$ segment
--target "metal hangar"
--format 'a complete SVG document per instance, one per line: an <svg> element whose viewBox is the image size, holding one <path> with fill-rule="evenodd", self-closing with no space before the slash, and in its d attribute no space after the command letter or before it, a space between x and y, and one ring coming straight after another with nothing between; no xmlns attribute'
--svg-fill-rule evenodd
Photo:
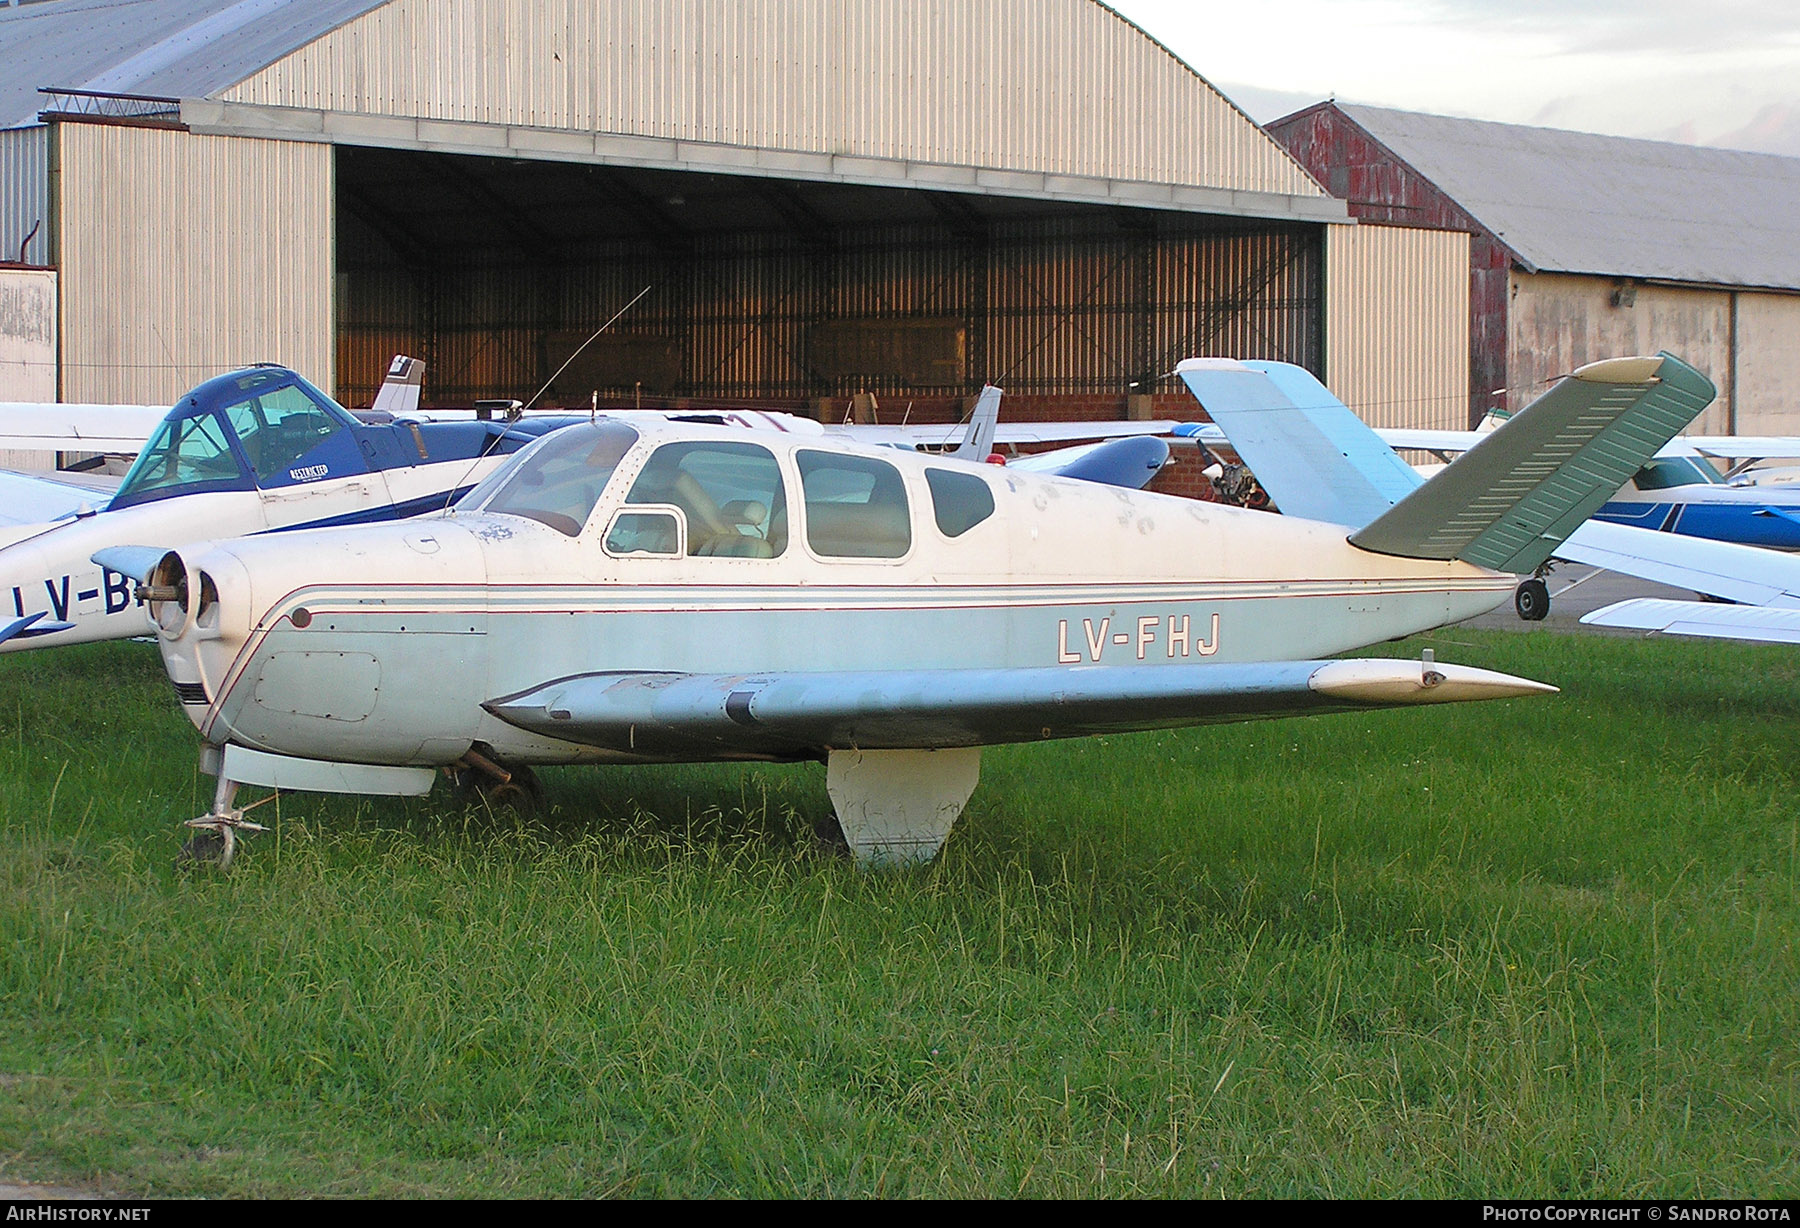
<svg viewBox="0 0 1800 1228"><path fill-rule="evenodd" d="M1413 315L1461 309L1440 269L1441 231L1383 253L1357 241L1345 207L1212 86L1138 28L1092 0L191 0L32 0L0 8L0 254L56 271L56 392L67 401L165 401L207 374L253 359L289 362L356 404L367 400L393 352L426 358L429 402L531 395L597 326L646 285L650 293L555 381L547 402L725 400L838 412L853 393L877 394L883 414L951 415L984 380L1005 384L1020 416L1088 416L1192 409L1163 373L1195 352L1282 358L1327 374L1371 316L1349 274L1328 286L1327 267L1411 270Z"/></svg>

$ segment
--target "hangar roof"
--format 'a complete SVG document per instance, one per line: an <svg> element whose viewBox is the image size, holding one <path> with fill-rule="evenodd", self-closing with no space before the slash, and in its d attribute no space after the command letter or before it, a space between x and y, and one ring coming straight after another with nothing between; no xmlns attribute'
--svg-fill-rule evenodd
<svg viewBox="0 0 1800 1228"><path fill-rule="evenodd" d="M0 129L34 124L45 102L40 87L108 93L172 97L205 96L230 86L385 2L381 0L310 0L302 5L280 0L43 0L0 8Z"/></svg>
<svg viewBox="0 0 1800 1228"><path fill-rule="evenodd" d="M1800 288L1800 158L1489 122L1337 103L1340 111L1480 221L1514 252L1528 269L1725 285Z"/></svg>
<svg viewBox="0 0 1800 1228"><path fill-rule="evenodd" d="M1282 148L1194 70L1099 0L967 0L926 6L911 0L415 0L44 0L0 7L0 128L32 124L43 104L38 88L178 98L181 121L191 132L537 160L554 160L1060 200L1316 222L1346 220L1346 211Z"/></svg>

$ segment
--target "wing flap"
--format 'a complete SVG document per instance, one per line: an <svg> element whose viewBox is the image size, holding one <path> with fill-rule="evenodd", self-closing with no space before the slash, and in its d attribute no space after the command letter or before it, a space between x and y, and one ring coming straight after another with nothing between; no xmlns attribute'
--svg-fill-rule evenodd
<svg viewBox="0 0 1800 1228"><path fill-rule="evenodd" d="M629 754L672 757L759 756L808 757L832 748L911 749L997 744L1340 710L1508 697L1554 691L1544 684L1474 668L1395 660L1308 661L1187 666L1089 666L978 670L885 671L735 675L596 673L562 679L482 705L494 716L531 732Z"/></svg>

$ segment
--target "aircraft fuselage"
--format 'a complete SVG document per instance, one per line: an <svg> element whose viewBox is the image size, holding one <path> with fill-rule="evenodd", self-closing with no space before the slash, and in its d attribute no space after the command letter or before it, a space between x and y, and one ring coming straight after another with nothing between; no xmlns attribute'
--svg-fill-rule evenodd
<svg viewBox="0 0 1800 1228"><path fill-rule="evenodd" d="M603 749L524 730L489 713L483 702L582 672L695 674L1141 665L1173 668L1324 656L1474 616L1510 598L1515 579L1465 564L1386 557L1349 546L1344 528L1183 499L881 449L685 425L606 428L603 424L553 435L574 466L606 429L628 432L612 468L579 492L546 462L535 487L530 465L502 472L452 513L395 524L230 541L165 562L165 582L186 578L187 603L152 602L168 669L187 712L207 741L332 762L421 766L451 764L477 744L519 763L669 759L669 752ZM759 756L725 740L678 757L735 759Z"/></svg>

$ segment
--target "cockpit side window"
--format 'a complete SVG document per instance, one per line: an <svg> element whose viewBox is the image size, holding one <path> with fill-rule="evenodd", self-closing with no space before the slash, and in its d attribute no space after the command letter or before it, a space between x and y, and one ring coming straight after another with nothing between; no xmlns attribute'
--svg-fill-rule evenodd
<svg viewBox="0 0 1800 1228"><path fill-rule="evenodd" d="M231 450L226 425L209 409L165 420L147 443L116 492L112 507L149 498L181 488L210 485L213 489L246 485L244 470Z"/></svg>
<svg viewBox="0 0 1800 1228"><path fill-rule="evenodd" d="M501 468L471 491L457 506L483 512L535 519L571 537L578 536L622 457L638 439L636 431L620 422L604 421L557 429L520 453L514 464Z"/></svg>
<svg viewBox="0 0 1800 1228"><path fill-rule="evenodd" d="M801 449L796 455L805 497L807 542L814 553L824 557L899 558L909 553L911 542L909 507L901 475L893 465L876 459Z"/></svg>
<svg viewBox="0 0 1800 1228"><path fill-rule="evenodd" d="M681 509L686 521L687 554L696 556L770 558L783 554L787 544L787 519L784 481L775 458L766 448L754 444L702 441L664 444L649 458L626 498L628 504L669 504Z"/></svg>
<svg viewBox="0 0 1800 1228"><path fill-rule="evenodd" d="M331 417L298 385L290 384L270 391L257 394L225 407L224 413L259 479L266 480L286 475L288 469L338 431L346 429L344 424Z"/></svg>

